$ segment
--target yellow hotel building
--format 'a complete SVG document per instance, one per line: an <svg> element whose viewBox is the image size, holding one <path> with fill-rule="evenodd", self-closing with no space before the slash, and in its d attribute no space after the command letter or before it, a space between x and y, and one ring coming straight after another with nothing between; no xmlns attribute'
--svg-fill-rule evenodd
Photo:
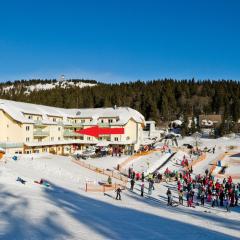
<svg viewBox="0 0 240 240"><path fill-rule="evenodd" d="M145 124L144 116L134 109L127 107L99 108L83 109L66 109L26 103L0 99L0 148L2 148L8 153L18 154L25 153L36 153L49 152L59 154L68 154L72 153L77 149L84 149L88 146L95 145L101 146L101 144L112 146L120 146L129 152L139 149L143 136L143 128ZM102 128L107 127L113 128L124 127L124 134L102 135L97 138L90 136L75 133L76 130L88 128L97 125Z"/></svg>

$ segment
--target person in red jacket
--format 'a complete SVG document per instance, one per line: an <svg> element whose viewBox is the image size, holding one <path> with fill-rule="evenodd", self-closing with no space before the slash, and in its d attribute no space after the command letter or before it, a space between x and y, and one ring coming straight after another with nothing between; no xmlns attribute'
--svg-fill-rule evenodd
<svg viewBox="0 0 240 240"><path fill-rule="evenodd" d="M232 184L232 177L230 175L228 178L228 183L231 184Z"/></svg>

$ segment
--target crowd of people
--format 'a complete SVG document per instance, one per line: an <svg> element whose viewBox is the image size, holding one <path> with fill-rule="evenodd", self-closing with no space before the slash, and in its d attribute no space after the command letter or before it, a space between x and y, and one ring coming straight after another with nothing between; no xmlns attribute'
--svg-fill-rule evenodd
<svg viewBox="0 0 240 240"><path fill-rule="evenodd" d="M207 169L203 175L197 175L194 177L192 177L192 173L189 171L185 171L179 174L179 178L178 179L177 184L179 199L179 204L183 204L183 199L184 193L186 196L187 206L192 207L198 205L204 206L206 202L210 203L213 208L217 206L217 207L221 207L225 206L228 212L230 211L230 207L238 206L238 203L240 191L240 184L234 184L230 175L227 180L225 178L221 181L213 176Z"/></svg>
<svg viewBox="0 0 240 240"><path fill-rule="evenodd" d="M182 167L182 169L178 171L172 171L167 168L165 170L162 174L158 172L144 176L144 172L140 173L134 171L133 168L129 168L128 176L130 179L130 190L133 191L136 181L140 181L140 188L141 196L144 196L144 189L147 188L148 190L148 195L151 195L154 188L154 183L160 183L163 179L163 177L167 183L171 179L177 182L178 202L177 200L175 204L184 205L185 201L187 207L204 206L207 202L212 208L217 207L225 207L229 212L232 207L238 206L239 197L240 191L240 183L237 184L233 183L232 177L230 176L226 179L220 180L215 178L209 170L207 169L204 174L200 175L193 174L193 170L192 166L186 156L183 156L183 158L179 163ZM166 193L168 201L168 205L173 206L174 202L173 199L173 195L171 189L168 189ZM215 153L215 147L214 150Z"/></svg>

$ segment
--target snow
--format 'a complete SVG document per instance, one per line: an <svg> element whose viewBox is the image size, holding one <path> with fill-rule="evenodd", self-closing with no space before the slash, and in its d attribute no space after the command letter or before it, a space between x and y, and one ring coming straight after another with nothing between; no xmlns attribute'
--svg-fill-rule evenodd
<svg viewBox="0 0 240 240"><path fill-rule="evenodd" d="M161 239L165 240L174 239L220 240L239 239L240 225L240 218L239 207L234 209L228 214L224 208L211 208L208 204L204 207L189 208L185 206L171 207L166 206L166 191L169 186L172 190L175 202L177 201L176 182L155 184L155 189L150 197L145 189L145 198L139 196L140 182L137 182L134 191L124 190L122 194L122 201L115 201L115 191L106 192L108 194L84 192L85 182L89 180L98 182L107 179L107 177L84 168L71 161L71 157L66 157L47 154L34 154L32 155L18 155L18 159L14 161L11 155L6 155L0 162L0 239L8 240L17 239L32 239L36 240L49 239L62 240L89 239L98 240L105 239L118 240L127 239L131 240L140 239ZM216 154L208 153L206 160L197 164L194 170L202 172L215 158L230 146L240 146L239 140L235 139L226 140L221 138L217 140L201 139L201 147L208 146L209 148L216 145ZM115 157L106 157L86 160L87 162L104 168L111 168L125 160L129 156ZM148 161L155 163L165 155L156 151L147 155L137 158L135 163L136 167ZM51 186L47 187L34 183L34 181L43 178L50 182ZM185 152L179 150L174 157L180 160ZM28 182L24 185L15 181L19 176ZM193 142L193 138L180 139L180 143ZM239 165L234 165L239 169ZM145 183L146 188L149 184Z"/></svg>
<svg viewBox="0 0 240 240"><path fill-rule="evenodd" d="M172 172L173 171L178 171L182 169L181 164L181 160L182 162L184 155L186 159L187 158L190 163L190 158L188 154L187 153L180 150L176 152L176 153L170 160L159 172L163 174L167 168Z"/></svg>
<svg viewBox="0 0 240 240"><path fill-rule="evenodd" d="M130 156L122 155L121 157L103 156L105 157L95 158L89 158L85 160L85 162L93 165L97 167L103 168L105 169L109 169L113 170L119 164L120 164L126 160Z"/></svg>
<svg viewBox="0 0 240 240"><path fill-rule="evenodd" d="M74 86L81 88L88 87L92 87L98 85L93 83L89 83L78 81L80 82L76 82L69 80L65 80L63 81L58 81L50 83L42 83L34 84L27 86L25 86L26 88L25 94L29 94L34 91L44 90L48 90L56 88L56 87L67 88ZM10 85L10 86L3 87L2 90L7 91L9 91L13 89L14 87L14 85Z"/></svg>
<svg viewBox="0 0 240 240"><path fill-rule="evenodd" d="M34 123L34 121L25 117L24 114L33 114L42 116L43 120L50 124L57 124L57 123L49 120L49 116L61 117L63 120L63 122L67 122L68 118L88 118L92 119L89 125L97 125L99 121L99 118L119 118L116 122L111 123L111 125L122 125L127 123L130 119L134 119L138 123L144 123L145 120L143 115L137 111L131 108L127 107L105 108L96 108L74 109L68 109L52 107L41 105L26 103L7 100L0 99L0 108L10 115L14 119L19 122L28 123Z"/></svg>
<svg viewBox="0 0 240 240"><path fill-rule="evenodd" d="M139 156L132 161L127 164L124 168L125 168L125 173L129 173L128 172L129 167L133 168L136 172L140 173L144 172L145 175L147 175L157 170L172 154L173 153L165 152L167 153L157 150L159 151L154 151L149 153L149 154L141 156Z"/></svg>

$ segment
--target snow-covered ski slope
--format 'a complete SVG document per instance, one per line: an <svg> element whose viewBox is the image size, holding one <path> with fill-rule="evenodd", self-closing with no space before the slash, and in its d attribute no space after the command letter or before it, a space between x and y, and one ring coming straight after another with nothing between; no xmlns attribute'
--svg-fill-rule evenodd
<svg viewBox="0 0 240 240"><path fill-rule="evenodd" d="M81 167L72 162L71 158L45 154L37 155L22 156L16 161L9 158L0 161L0 239L8 240L17 239L31 239L35 240L50 239L65 239L69 240L74 239L94 240L109 239L113 240L132 239L161 239L165 240L186 239L203 239L211 240L240 239L240 208L234 208L231 213L226 213L226 209L218 208L213 209L207 205L203 207L189 208L185 206L170 207L166 206L166 193L167 187L171 188L176 202L177 200L176 183L155 184L155 189L151 196L147 196L148 183L145 183L145 198L139 197L140 181L136 186L133 193L127 190L122 191L122 201L115 200L115 192L111 191L106 194L100 193L91 193L83 191L86 180L97 181L107 180L107 177ZM35 180L39 181L42 177L50 183L50 188L34 183ZM195 168L199 167L202 171L209 163L207 158L206 163L199 163ZM102 164L106 167L106 161L120 161L119 157L110 157ZM25 185L15 181L19 176L27 181ZM100 168L101 158L93 160L98 162ZM159 159L158 155L150 157Z"/></svg>

